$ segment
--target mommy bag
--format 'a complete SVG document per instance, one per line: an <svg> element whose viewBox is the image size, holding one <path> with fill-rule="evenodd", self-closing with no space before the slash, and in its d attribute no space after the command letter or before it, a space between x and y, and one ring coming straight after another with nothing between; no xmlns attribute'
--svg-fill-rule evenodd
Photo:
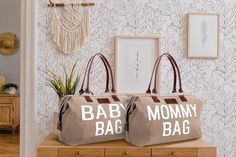
<svg viewBox="0 0 236 157"><path fill-rule="evenodd" d="M201 100L194 96L190 95L184 95L182 88L180 72L177 64L173 57L166 53L159 57L156 61L152 74L150 82L148 89L145 94L141 96L137 96L133 97L130 103L127 108L126 119L126 133L125 137L126 141L130 143L138 146L142 146L165 143L194 139L201 137L201 122L200 117L202 109L203 104ZM156 94L156 80L158 68L161 60L166 55L172 66L174 73L174 80L173 93L177 94L166 96L160 96ZM177 74L180 88L178 93L176 93ZM154 76L154 87L152 91L150 89L152 82Z"/></svg>
<svg viewBox="0 0 236 157"><path fill-rule="evenodd" d="M86 68L84 77L82 85L80 92L80 96L74 96L70 95L63 98L62 103L60 110L59 117L58 128L61 132L59 138L59 140L68 145L77 145L113 140L120 139L124 138L124 133L125 109L129 101L129 97L125 95L119 95L115 94L115 90L114 85L113 76L111 67L107 60L102 54L98 53L93 56L89 61ZM99 56L103 63L105 67L106 73L106 90L104 96L93 96L91 90L90 92L89 80L91 69L95 56ZM109 72L111 77L112 85L111 93L110 94L109 85ZM85 83L87 79L87 86L84 91L83 87Z"/></svg>

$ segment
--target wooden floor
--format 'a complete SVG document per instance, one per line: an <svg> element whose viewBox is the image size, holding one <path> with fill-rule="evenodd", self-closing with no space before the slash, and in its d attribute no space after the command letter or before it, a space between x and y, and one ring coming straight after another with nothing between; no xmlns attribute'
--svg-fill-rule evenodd
<svg viewBox="0 0 236 157"><path fill-rule="evenodd" d="M11 134L11 131L4 131L0 130L0 157L19 157L19 134L18 132L15 136Z"/></svg>

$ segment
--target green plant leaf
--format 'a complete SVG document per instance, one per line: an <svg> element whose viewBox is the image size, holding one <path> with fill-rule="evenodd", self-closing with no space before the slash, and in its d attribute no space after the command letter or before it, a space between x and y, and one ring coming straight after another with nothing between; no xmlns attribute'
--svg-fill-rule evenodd
<svg viewBox="0 0 236 157"><path fill-rule="evenodd" d="M58 75L52 71L51 70L47 70L45 73L49 76L48 77L45 82L45 85L53 89L57 94L59 98L60 99L66 95L74 95L78 86L79 82L79 76L77 75L75 79L74 75L75 77L75 71L78 60L78 58L75 63L74 63L72 68L70 72L68 74L65 65L63 65L64 77ZM62 79L63 78L65 79Z"/></svg>

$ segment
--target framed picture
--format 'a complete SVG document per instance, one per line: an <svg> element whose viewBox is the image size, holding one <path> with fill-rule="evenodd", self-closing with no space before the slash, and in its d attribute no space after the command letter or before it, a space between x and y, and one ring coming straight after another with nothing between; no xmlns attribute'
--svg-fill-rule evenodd
<svg viewBox="0 0 236 157"><path fill-rule="evenodd" d="M215 14L202 14L190 13L192 14L188 14L188 57L193 58L218 58L219 42L219 15Z"/></svg>
<svg viewBox="0 0 236 157"><path fill-rule="evenodd" d="M157 57L159 56L160 46L159 38L151 36L117 36L116 39L116 89L118 93L145 93L148 87L153 67ZM160 76L157 79L157 92L159 92L159 88Z"/></svg>

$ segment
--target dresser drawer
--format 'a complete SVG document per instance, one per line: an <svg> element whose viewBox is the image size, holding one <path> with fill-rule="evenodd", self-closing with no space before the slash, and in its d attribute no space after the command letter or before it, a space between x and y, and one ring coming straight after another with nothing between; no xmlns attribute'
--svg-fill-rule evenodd
<svg viewBox="0 0 236 157"><path fill-rule="evenodd" d="M189 148L153 148L152 151L152 157L197 157L197 149Z"/></svg>
<svg viewBox="0 0 236 157"><path fill-rule="evenodd" d="M109 148L105 149L105 157L151 157L151 149L149 148Z"/></svg>
<svg viewBox="0 0 236 157"><path fill-rule="evenodd" d="M58 157L104 157L104 149L102 148L59 148L58 151Z"/></svg>
<svg viewBox="0 0 236 157"><path fill-rule="evenodd" d="M12 98L8 97L1 97L0 100L0 104L12 104Z"/></svg>

